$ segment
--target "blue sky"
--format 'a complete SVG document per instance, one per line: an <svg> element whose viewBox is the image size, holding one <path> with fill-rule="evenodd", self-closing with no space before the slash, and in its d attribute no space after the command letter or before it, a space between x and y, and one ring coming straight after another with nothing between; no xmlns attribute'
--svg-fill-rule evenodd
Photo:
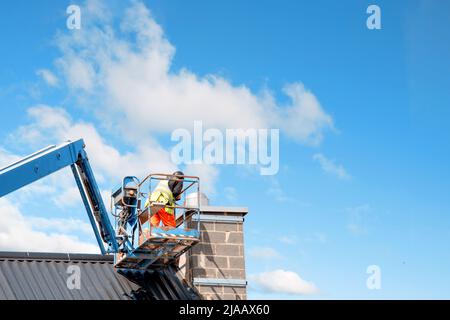
<svg viewBox="0 0 450 320"><path fill-rule="evenodd" d="M154 21L159 24L166 40L173 48L168 74L180 74L180 70L187 70L198 79L213 75L225 79L232 88L244 87L256 98L269 91L280 110L291 107L291 100L282 92L286 84L301 83L319 102L323 112L332 118L333 127L325 126L318 128L324 139L314 146L286 130L288 119L277 123L281 129L280 150L280 172L275 176L262 176L249 167L222 166L204 171L214 186L209 194L212 204L246 206L250 209L245 228L248 277L276 270L290 271L318 287L318 293L298 295L263 290L250 280L249 298L339 299L352 298L449 298L450 260L447 245L450 241L450 171L448 165L450 158L450 4L443 1L373 1L382 9L382 30L367 30L366 25L368 1L220 1L144 1ZM37 2L19 1L2 4L0 19L0 107L0 154L2 163L15 156L29 153L60 137L56 132L66 130L95 137L93 127L105 143L135 160L149 152L136 150L136 143L166 149L171 147L169 127L139 132L140 139L123 137L115 121L134 100L118 91L134 90L128 86L139 72L127 73L126 65L110 61L119 75L129 76L130 82L102 73L102 65L94 60L95 85L82 77L75 81L68 65L80 54L86 62L93 61L81 51L93 43L113 55L121 43L128 43L142 56L133 31L118 36L124 11L131 3L108 2L101 12L86 16L86 31L110 24L117 35L105 45L93 32L81 40L65 27L67 1L46 0ZM77 197L66 206L63 197L58 207L53 200L66 191L53 188L59 183L49 178L33 190L7 196L8 205L16 206L26 221L29 213L43 233L50 235L63 232L56 218L88 220ZM366 268L370 265L379 265L382 273L382 290L368 290ZM104 170L98 162L102 188L108 190L116 185L114 167ZM92 233L75 228L64 231L72 234L70 245L79 240L96 245ZM168 116L179 124L183 122L183 113L175 110ZM58 83L46 81L39 70L49 70ZM63 188L73 188L69 175L61 174ZM1 244L3 249L25 249L9 241ZM45 125L45 116L53 116L57 124ZM40 235L46 245L55 239ZM216 121L213 116L205 113L205 121ZM323 159L329 170L324 170L318 158ZM256 113L254 118L266 120L262 114ZM214 95L220 86L213 82ZM142 76L151 82L152 74ZM345 172L347 177L339 176L338 171ZM165 167L158 158L158 168ZM112 103L107 97L118 98ZM173 103L183 105L183 99Z"/></svg>

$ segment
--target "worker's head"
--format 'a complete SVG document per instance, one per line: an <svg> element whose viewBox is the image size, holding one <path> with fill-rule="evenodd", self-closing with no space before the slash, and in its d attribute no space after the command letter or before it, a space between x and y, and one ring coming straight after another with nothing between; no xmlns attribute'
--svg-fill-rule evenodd
<svg viewBox="0 0 450 320"><path fill-rule="evenodd" d="M180 171L177 171L173 173L171 178L170 178L168 183L169 187L172 192L173 196L175 199L179 200L183 188L184 174L184 173Z"/></svg>

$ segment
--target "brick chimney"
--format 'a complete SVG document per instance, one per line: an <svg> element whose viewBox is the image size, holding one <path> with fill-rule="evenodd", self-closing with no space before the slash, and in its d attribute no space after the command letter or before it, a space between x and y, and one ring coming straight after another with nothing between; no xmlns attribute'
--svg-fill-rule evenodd
<svg viewBox="0 0 450 320"><path fill-rule="evenodd" d="M200 222L201 238L201 242L191 249L186 258L186 277L199 291L202 295L204 299L225 300L245 300L247 296L246 288L247 284L246 279L245 264L243 227L244 217L248 212L248 208L208 206L201 206Z"/></svg>

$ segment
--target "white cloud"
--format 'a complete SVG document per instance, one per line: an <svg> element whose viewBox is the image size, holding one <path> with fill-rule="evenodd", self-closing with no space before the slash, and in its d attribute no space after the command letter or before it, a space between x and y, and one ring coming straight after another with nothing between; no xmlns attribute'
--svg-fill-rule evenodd
<svg viewBox="0 0 450 320"><path fill-rule="evenodd" d="M176 49L167 39L162 28L155 21L146 7L141 2L134 2L117 23L113 15L106 10L105 2L97 1L87 1L83 13L83 28L77 32L59 33L56 40L62 54L55 62L58 73L69 89L85 102L93 101L86 106L98 118L98 126L78 120L74 122L64 109L40 105L27 110L33 123L22 127L13 135L13 140L35 149L47 144L83 137L98 179L102 182L108 178L116 180L125 175L143 176L151 171L170 172L178 168L172 164L169 153L161 147L153 135L154 132L169 132L175 128L189 128L195 120L202 120L205 125L221 128L251 127L260 128L286 126L289 135L301 141L315 143L321 139L323 130L332 126L331 118L324 112L314 95L298 83L287 85L284 90L292 102L285 106L279 105L267 89L262 95L256 95L248 87L232 85L230 81L215 75L200 77L185 68L175 72L170 68ZM215 167L207 165L192 165L185 169L186 173L200 175L203 181L202 189L209 193L215 193L215 185L219 172ZM119 129L131 147L131 151L122 152L104 140L104 135L99 133L99 128L115 128L115 135ZM51 70L42 69L37 72L51 83L56 84L58 78ZM280 188L275 187L272 191L278 201L286 201L285 196ZM71 199L76 199L73 187L64 194Z"/></svg>
<svg viewBox="0 0 450 320"><path fill-rule="evenodd" d="M9 251L60 252L96 253L100 253L97 245L82 241L75 236L72 236L58 232L47 233L33 229L33 223L37 223L39 227L43 228L56 227L66 231L72 231L76 229L73 221L68 223L67 228L63 225L68 222L60 219L27 218L21 213L19 209L3 197L0 201L0 250Z"/></svg>
<svg viewBox="0 0 450 320"><path fill-rule="evenodd" d="M278 269L273 271L265 272L249 276L250 285L254 286L261 291L269 293L276 293L296 295L306 295L317 294L319 291L315 285L311 282L308 282L304 280L296 273L292 271L287 271L280 269Z"/></svg>
<svg viewBox="0 0 450 320"><path fill-rule="evenodd" d="M36 74L39 76L49 85L53 87L54 87L58 86L59 82L59 80L54 73L47 69L41 69L36 72Z"/></svg>
<svg viewBox="0 0 450 320"><path fill-rule="evenodd" d="M323 131L328 128L333 129L333 121L330 115L326 114L323 110L318 100L311 91L305 89L304 85L300 83L295 83L285 86L284 91L292 100L292 105L285 110L282 110L283 114L281 119L280 128L285 128L286 132L296 140L308 142L315 145L319 144L323 138Z"/></svg>
<svg viewBox="0 0 450 320"><path fill-rule="evenodd" d="M294 235L285 235L281 237L280 236L279 241L283 243L292 245L297 243L298 241L298 237Z"/></svg>
<svg viewBox="0 0 450 320"><path fill-rule="evenodd" d="M21 127L12 135L11 139L36 150L48 144L58 143L70 139L84 138L95 174L100 183L119 182L124 175L143 176L152 171L169 172L177 169L171 161L169 152L160 145L153 134L157 132L169 132L176 128L190 128L195 120L202 120L205 127L230 128L262 128L279 127L298 142L317 144L322 140L324 131L333 127L332 119L322 108L317 98L300 83L285 85L284 92L290 99L286 105L280 104L268 90L258 95L244 85L234 85L231 81L214 74L200 76L185 68L175 71L170 69L176 49L167 39L162 28L155 21L146 7L136 0L120 19L119 24L104 6L104 2L90 0L83 9L83 28L77 32L60 33L56 39L62 54L55 62L57 71L42 69L37 72L49 85L61 87L63 82L76 97L87 103L86 107L98 118L96 124L75 120L63 109L42 105L30 108L28 113L32 123ZM12 233L5 233L18 243L17 248L27 248L30 243L54 250L64 250L64 244L71 248L79 248L77 239L59 234L49 234L34 230L15 207L7 209L15 209L17 230L26 234L26 243ZM65 191L53 199L54 204L73 203L79 197L72 183L55 180L53 176L24 188L25 193L53 193L62 186ZM214 193L214 185L219 173L215 166L187 166L186 173L200 175L203 182L202 189ZM127 151L120 150L111 143L107 142L101 128L113 128L121 130L122 135L132 147ZM0 163L8 163L15 158L0 149ZM276 198L283 202L285 197L280 188L275 188ZM57 227L58 223L54 222L52 226Z"/></svg>
<svg viewBox="0 0 450 320"><path fill-rule="evenodd" d="M195 120L202 120L205 127L226 128L268 128L272 127L285 129L288 135L301 142L316 144L322 140L324 131L333 127L332 118L323 109L315 96L300 83L293 83L286 85L283 91L291 99L287 105L280 105L268 89L259 95L254 93L245 85L234 85L228 80L217 75L211 74L201 77L184 68L178 71L170 70L176 48L168 41L161 26L153 19L149 10L140 2L133 2L120 19L120 28L116 28L113 17L106 17L103 11L98 9L100 1L89 1L84 9L83 28L79 32L62 34L57 41L62 54L58 59L56 64L70 88L79 95L83 93L96 103L102 102L95 110L100 117L117 124L119 118L123 128L133 127L140 134L152 132L169 132L176 128L190 128ZM98 19L102 19L102 24L97 23Z"/></svg>
<svg viewBox="0 0 450 320"><path fill-rule="evenodd" d="M350 176L342 165L340 165L336 164L334 160L331 160L327 158L322 154L318 153L319 154L314 154L313 159L319 163L322 169L323 170L328 173L334 175L340 179L350 179Z"/></svg>
<svg viewBox="0 0 450 320"><path fill-rule="evenodd" d="M84 61L84 60L73 55L69 55L63 60L59 60L57 63L66 75L66 79L70 87L74 89L81 89L89 92L93 89L95 78L95 72L92 66Z"/></svg>
<svg viewBox="0 0 450 320"><path fill-rule="evenodd" d="M253 247L255 248L250 248L249 253L250 256L256 259L266 259L277 258L281 257L281 256L278 251L270 247Z"/></svg>
<svg viewBox="0 0 450 320"><path fill-rule="evenodd" d="M201 191L207 195L214 195L216 192L215 186L219 172L216 166L205 164L190 164L185 167L184 173L190 175L195 176L199 176L200 178Z"/></svg>
<svg viewBox="0 0 450 320"><path fill-rule="evenodd" d="M56 206L57 206L62 209L66 209L69 207L82 202L82 198L81 198L79 189L76 187L67 187L69 188L64 188L62 192L58 192L56 196L52 199Z"/></svg>
<svg viewBox="0 0 450 320"><path fill-rule="evenodd" d="M110 190L101 190L101 196L105 205L107 209L108 211L110 207L112 191Z"/></svg>
<svg viewBox="0 0 450 320"><path fill-rule="evenodd" d="M34 217L30 217L25 220L32 225L33 229L44 231L56 232L64 234L69 234L76 231L80 231L84 233L89 235L93 234L93 230L91 225L83 220L71 218L66 219L58 218L52 218Z"/></svg>
<svg viewBox="0 0 450 320"><path fill-rule="evenodd" d="M12 153L0 146L0 168L2 168L20 159L20 157Z"/></svg>
<svg viewBox="0 0 450 320"><path fill-rule="evenodd" d="M123 176L129 175L144 176L150 172L173 172L176 168L171 162L169 152L163 149L156 141L148 139L143 143L139 143L133 151L122 153L113 146L105 141L93 124L80 121L75 123L64 109L41 105L27 109L28 114L31 120L30 124L19 127L17 131L13 133L11 139L19 143L37 148L41 148L45 144L50 144L70 140L74 141L82 137L86 144L86 150L97 177L104 181L106 177L119 184ZM72 197L74 197L72 189Z"/></svg>

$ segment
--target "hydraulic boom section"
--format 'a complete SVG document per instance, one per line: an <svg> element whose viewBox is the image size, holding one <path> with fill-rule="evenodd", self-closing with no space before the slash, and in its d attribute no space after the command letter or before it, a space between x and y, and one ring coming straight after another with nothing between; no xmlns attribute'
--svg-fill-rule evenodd
<svg viewBox="0 0 450 320"><path fill-rule="evenodd" d="M118 252L118 247L114 230L111 224L93 173L86 153L84 141L81 139L73 142L69 141L58 146L54 145L50 146L17 161L5 167L0 169L0 198L12 192L49 175L65 167L71 166L74 176L100 248L103 254L107 252ZM108 245L106 250L103 243Z"/></svg>

